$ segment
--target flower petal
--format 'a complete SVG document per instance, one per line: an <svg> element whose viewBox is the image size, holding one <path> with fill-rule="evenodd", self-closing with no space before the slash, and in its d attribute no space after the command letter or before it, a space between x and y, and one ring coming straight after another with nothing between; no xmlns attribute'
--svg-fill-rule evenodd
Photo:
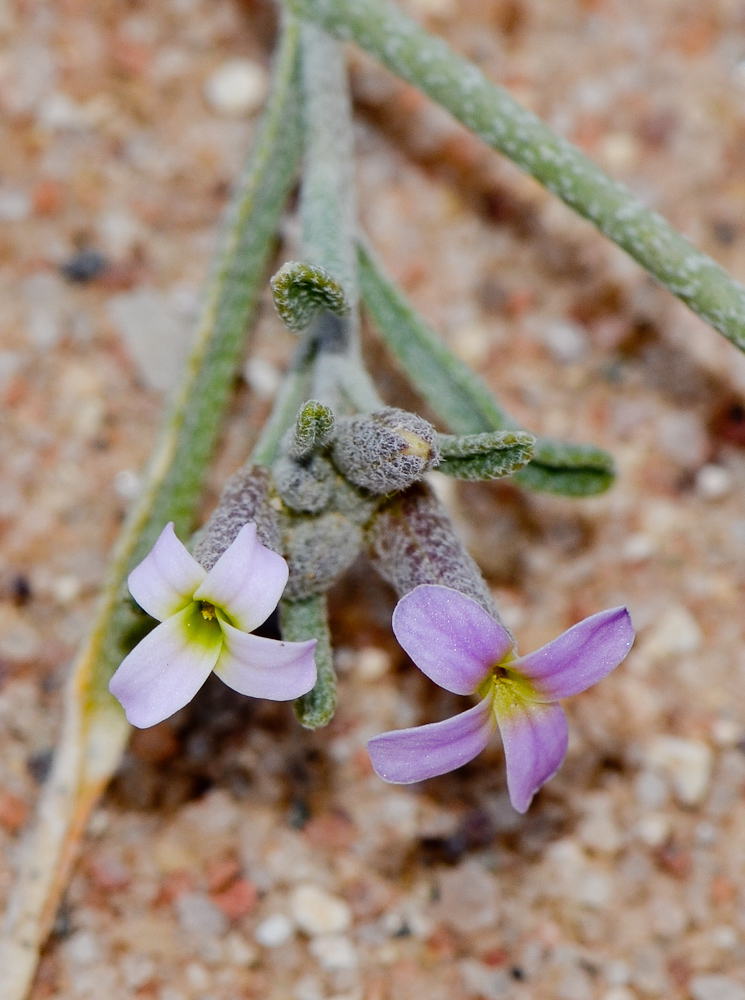
<svg viewBox="0 0 745 1000"><path fill-rule="evenodd" d="M374 770L384 780L394 783L407 784L417 782L452 771L475 758L487 745L496 727L494 715L491 709L491 696L487 696L474 708L441 722L385 733L371 739L367 746Z"/></svg>
<svg viewBox="0 0 745 1000"><path fill-rule="evenodd" d="M277 605L287 582L288 574L287 564L282 557L260 543L256 535L256 524L248 523L242 527L235 539L214 565L194 595L195 599L209 602L224 610L234 625L246 632L251 632L265 621Z"/></svg>
<svg viewBox="0 0 745 1000"><path fill-rule="evenodd" d="M439 585L420 585L402 598L393 613L392 626L399 643L423 672L438 685L456 694L474 693L490 671L513 648L513 641L505 629L486 613L477 602L453 589Z"/></svg>
<svg viewBox="0 0 745 1000"><path fill-rule="evenodd" d="M509 796L513 807L520 813L526 812L534 795L542 785L556 773L565 757L568 743L568 729L566 717L560 704L543 704L526 700L508 693L502 698L498 692L495 696L494 706L504 748ZM499 684L497 691L508 686Z"/></svg>
<svg viewBox="0 0 745 1000"><path fill-rule="evenodd" d="M149 554L128 576L128 586L134 600L150 615L160 621L164 621L184 608L192 601L192 595L208 574L191 555L175 534L173 522L169 522L163 530Z"/></svg>
<svg viewBox="0 0 745 1000"><path fill-rule="evenodd" d="M224 641L217 621L205 622L197 606L193 603L159 625L142 640L122 662L110 681L109 690L122 704L129 722L139 728L147 728L169 717L189 702L205 682L218 659Z"/></svg>
<svg viewBox="0 0 745 1000"><path fill-rule="evenodd" d="M556 701L584 691L611 672L625 658L634 641L634 631L627 608L617 607L596 614L578 623L541 649L511 662L508 668L519 672L531 682L536 700L548 702Z"/></svg>
<svg viewBox="0 0 745 1000"><path fill-rule="evenodd" d="M219 616L225 639L225 645L215 668L216 674L230 687L244 695L278 701L295 699L311 690L316 683L316 667L314 657L315 640L300 642L288 642L270 639L246 633L234 628Z"/></svg>

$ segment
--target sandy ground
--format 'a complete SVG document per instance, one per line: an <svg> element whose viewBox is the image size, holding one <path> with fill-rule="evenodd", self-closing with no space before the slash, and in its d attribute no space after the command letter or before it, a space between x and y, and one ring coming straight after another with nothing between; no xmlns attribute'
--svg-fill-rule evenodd
<svg viewBox="0 0 745 1000"><path fill-rule="evenodd" d="M580 502L522 493L507 484L446 489L460 528L477 555L523 651L535 648L586 614L627 602L639 635L633 654L606 682L568 704L572 734L568 760L523 818L509 808L499 744L457 773L408 790L386 786L371 773L363 743L376 731L450 715L459 700L436 690L409 665L389 633L393 595L360 564L332 597L342 706L329 731L311 735L299 729L289 708L242 700L215 680L175 719L135 736L119 774L96 812L31 997L172 1000L550 1000L743 1000L745 990L745 668L742 603L745 580L745 359L644 277L628 259L506 163L472 143L442 114L356 54L352 55L363 223L393 273L457 352L487 377L508 409L533 431L600 443L616 456L620 479L608 495ZM5 125L0 158L0 393L2 397L0 608L0 900L6 896L59 727L60 683L89 620L110 547L130 501L186 344L222 206L250 139L273 35L271 7L228 0L0 0L0 105ZM409 0L407 7L632 188L741 279L745 273L745 6L733 0L655 0L643 5L593 0ZM256 354L239 386L205 508L250 447L293 345L268 307L262 313ZM416 405L369 332L369 355L387 400ZM248 80L241 110L226 105L218 81L236 58ZM298 228L290 219L277 262L291 255Z"/></svg>

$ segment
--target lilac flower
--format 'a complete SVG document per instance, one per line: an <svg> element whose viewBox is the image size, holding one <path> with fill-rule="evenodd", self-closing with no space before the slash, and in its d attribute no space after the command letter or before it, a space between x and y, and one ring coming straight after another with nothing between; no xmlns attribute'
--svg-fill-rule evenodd
<svg viewBox="0 0 745 1000"><path fill-rule="evenodd" d="M518 658L511 635L474 600L448 587L422 584L399 601L393 616L393 629L400 644L426 675L446 690L459 694L478 694L481 700L475 707L442 722L382 734L369 741L368 748L375 771L385 780L396 783L412 783L451 771L473 759L486 746L498 725L504 746L508 790L514 809L525 813L536 791L556 773L566 754L568 739L567 720L558 700L585 690L608 674L626 657L635 637L627 609L620 607L604 611L585 619L536 652Z"/></svg>
<svg viewBox="0 0 745 1000"><path fill-rule="evenodd" d="M147 613L162 622L127 655L111 679L110 692L120 701L131 724L144 729L172 715L192 699L213 670L230 687L242 694L273 700L290 700L308 692L316 682L315 641L283 642L249 634L266 620L277 604L288 579L286 560L258 542L255 524L246 524L208 573L176 537L172 523L167 524L148 556L129 574L128 583L132 596Z"/></svg>

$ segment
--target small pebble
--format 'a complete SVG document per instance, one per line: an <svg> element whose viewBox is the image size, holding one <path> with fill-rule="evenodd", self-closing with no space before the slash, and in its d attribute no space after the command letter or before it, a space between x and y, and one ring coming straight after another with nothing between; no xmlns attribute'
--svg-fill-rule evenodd
<svg viewBox="0 0 745 1000"><path fill-rule="evenodd" d="M248 968L258 963L259 959L259 953L253 944L235 930L226 936L224 944L224 952L226 960L230 965L240 968Z"/></svg>
<svg viewBox="0 0 745 1000"><path fill-rule="evenodd" d="M689 985L689 989L692 1000L745 1000L745 987L728 977L719 975L700 975L692 978Z"/></svg>
<svg viewBox="0 0 745 1000"><path fill-rule="evenodd" d="M256 928L254 936L258 944L268 948L275 948L284 944L292 937L294 929L291 920L283 914L273 914L260 923Z"/></svg>
<svg viewBox="0 0 745 1000"><path fill-rule="evenodd" d="M629 535L623 545L621 552L621 557L624 562L634 564L645 562L653 556L657 550L657 546L654 540L648 535L641 533Z"/></svg>
<svg viewBox="0 0 745 1000"><path fill-rule="evenodd" d="M211 900L225 916L232 921L237 921L248 915L255 908L258 901L258 893L256 888L248 879L240 878L234 881L226 888L211 895Z"/></svg>
<svg viewBox="0 0 745 1000"><path fill-rule="evenodd" d="M682 805L692 806L700 804L708 790L711 776L713 760L712 752L708 745L699 741L670 736L659 736L652 741L647 750L646 756L649 765L662 771L670 780L676 797Z"/></svg>
<svg viewBox="0 0 745 1000"><path fill-rule="evenodd" d="M696 475L695 486L698 494L703 500L715 501L723 498L731 492L733 485L733 478L729 470L719 465L709 464L702 467Z"/></svg>
<svg viewBox="0 0 745 1000"><path fill-rule="evenodd" d="M29 814L29 809L23 799L11 793L0 788L0 825L7 833L15 833L25 825Z"/></svg>
<svg viewBox="0 0 745 1000"><path fill-rule="evenodd" d="M586 355L588 348L588 339L585 330L577 324L565 321L554 321L546 326L542 331L542 339L554 359L561 364L570 364L580 361Z"/></svg>
<svg viewBox="0 0 745 1000"><path fill-rule="evenodd" d="M251 390L260 398L266 400L272 400L275 396L282 380L281 372L274 364L260 357L251 357L246 363L244 370L244 379Z"/></svg>
<svg viewBox="0 0 745 1000"><path fill-rule="evenodd" d="M667 841L671 834L671 825L669 820L664 815L658 814L652 814L639 820L634 828L634 834L644 843L651 847L659 847Z"/></svg>
<svg viewBox="0 0 745 1000"><path fill-rule="evenodd" d="M309 950L324 970L331 972L352 969L357 966L358 958L354 945L348 937L336 934L329 934L314 938L309 944Z"/></svg>
<svg viewBox="0 0 745 1000"><path fill-rule="evenodd" d="M60 266L60 273L70 282L83 284L94 280L102 274L108 267L107 259L100 251L90 247L86 247L79 250Z"/></svg>
<svg viewBox="0 0 745 1000"><path fill-rule="evenodd" d="M367 682L374 682L380 680L391 668L391 657L387 652L379 648L370 646L360 650L357 656L357 672L360 678Z"/></svg>
<svg viewBox="0 0 745 1000"><path fill-rule="evenodd" d="M227 932L228 922L226 917L202 892L186 892L176 898L174 904L179 924L184 931L196 935L210 937L221 937Z"/></svg>
<svg viewBox="0 0 745 1000"><path fill-rule="evenodd" d="M442 922L457 932L467 934L494 925L498 915L498 891L492 875L476 862L466 861L451 869L441 872L439 878L440 898L436 907L437 915Z"/></svg>
<svg viewBox="0 0 745 1000"><path fill-rule="evenodd" d="M732 719L724 718L719 718L714 721L711 728L711 738L716 745L723 748L730 748L735 746L740 742L743 737L743 727L742 723Z"/></svg>
<svg viewBox="0 0 745 1000"><path fill-rule="evenodd" d="M507 1000L511 994L514 983L508 972L502 969L496 969L474 959L466 958L458 962L458 967L468 994L476 996L485 1000Z"/></svg>
<svg viewBox="0 0 745 1000"><path fill-rule="evenodd" d="M0 221L13 222L24 221L30 216L32 208L32 202L30 198L26 193L20 191L6 190L0 192Z"/></svg>
<svg viewBox="0 0 745 1000"><path fill-rule="evenodd" d="M89 965L99 960L101 953L97 937L92 931L80 930L69 937L64 944L64 951L69 960L76 965Z"/></svg>
<svg viewBox="0 0 745 1000"><path fill-rule="evenodd" d="M170 391L179 383L185 364L191 340L189 326L179 314L178 308L159 292L151 288L140 287L130 292L121 293L109 299L108 308L110 319L122 339L145 381L154 389L164 392Z"/></svg>
<svg viewBox="0 0 745 1000"><path fill-rule="evenodd" d="M292 915L298 927L310 936L338 933L347 930L351 923L351 912L347 903L328 893L317 885L305 884L297 887L292 894L290 902Z"/></svg>
<svg viewBox="0 0 745 1000"><path fill-rule="evenodd" d="M260 64L248 59L233 59L221 64L206 81L204 91L207 101L214 110L223 115L238 116L258 111L262 105L268 89L268 77L266 71Z"/></svg>

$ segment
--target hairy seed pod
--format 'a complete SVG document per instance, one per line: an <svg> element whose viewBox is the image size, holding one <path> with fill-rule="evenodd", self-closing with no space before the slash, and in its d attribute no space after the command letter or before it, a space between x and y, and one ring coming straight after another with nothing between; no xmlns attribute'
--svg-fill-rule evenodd
<svg viewBox="0 0 745 1000"><path fill-rule="evenodd" d="M495 603L476 563L468 553L453 526L446 509L426 483L418 483L382 505L367 527L365 537L368 554L375 568L393 587L400 598L421 584L439 584L457 590L478 602L492 616L501 623Z"/></svg>
<svg viewBox="0 0 745 1000"><path fill-rule="evenodd" d="M202 529L195 536L193 555L208 572L234 540L243 525L253 521L257 527L257 536L264 545L281 554L281 535L278 512L269 504L275 490L269 469L259 465L243 467L226 481L217 506Z"/></svg>
<svg viewBox="0 0 745 1000"><path fill-rule="evenodd" d="M290 571L289 580L283 598L288 601L296 601L314 594L325 593L354 561L362 548L362 529L337 512L328 512L314 517L283 517L283 553L288 563Z"/></svg>
<svg viewBox="0 0 745 1000"><path fill-rule="evenodd" d="M329 506L333 495L335 482L337 475L330 462L319 455L313 455L309 459L298 461L282 455L273 466L274 480L280 497L287 506L298 512L319 513Z"/></svg>
<svg viewBox="0 0 745 1000"><path fill-rule="evenodd" d="M331 446L332 458L338 470L352 483L379 495L387 495L403 490L421 478L425 472L437 464L439 459L434 428L422 418L406 411L394 408L384 408L369 415L344 418L337 421L337 434Z"/></svg>

